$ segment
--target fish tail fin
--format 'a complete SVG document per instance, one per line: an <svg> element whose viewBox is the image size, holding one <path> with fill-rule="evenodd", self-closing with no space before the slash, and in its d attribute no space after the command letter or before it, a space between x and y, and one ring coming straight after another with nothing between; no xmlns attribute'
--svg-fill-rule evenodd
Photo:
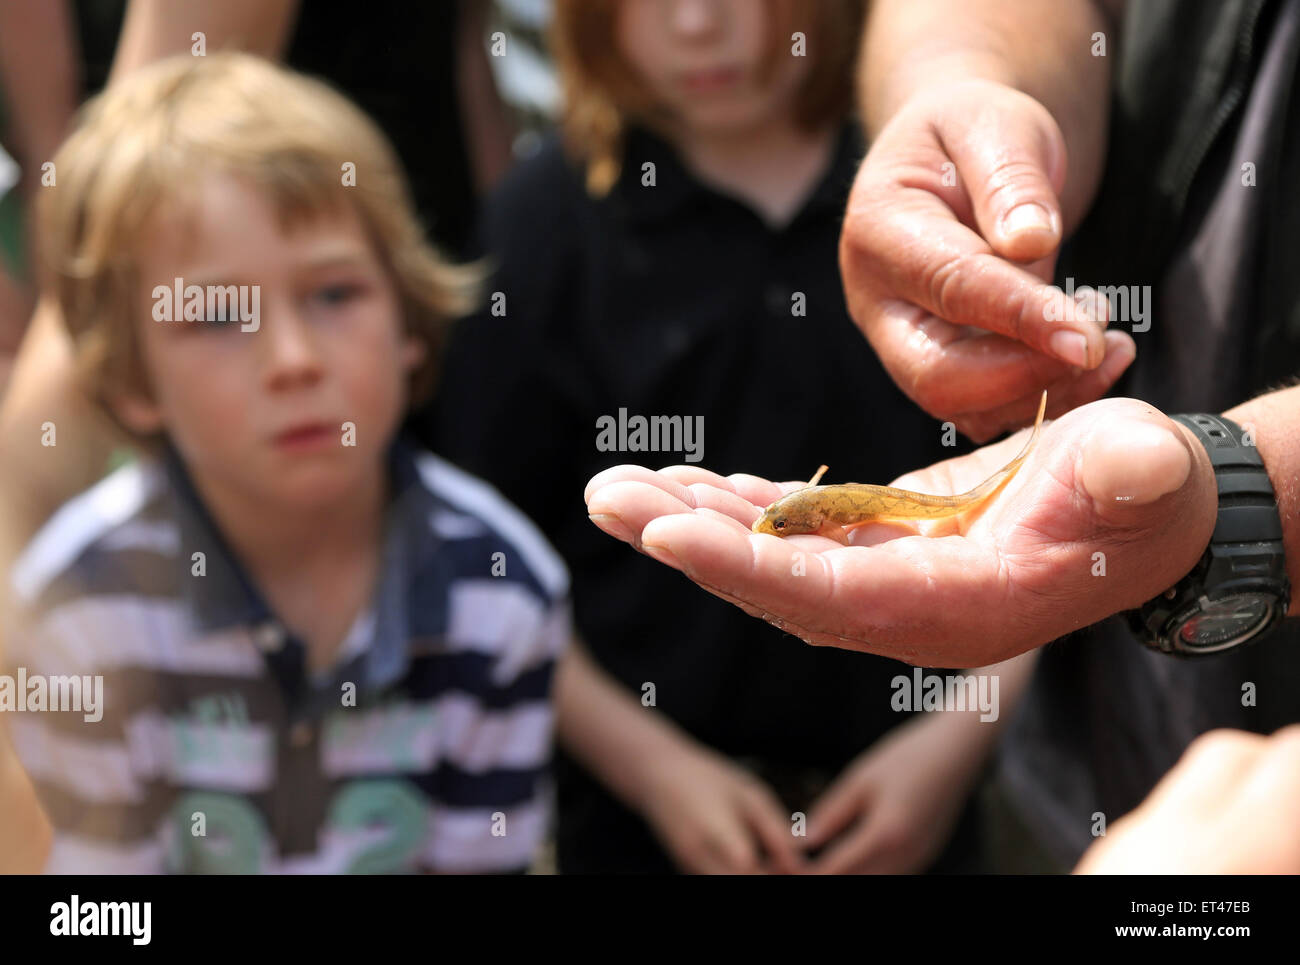
<svg viewBox="0 0 1300 965"><path fill-rule="evenodd" d="M956 498L966 501L977 501L986 497L992 493L1017 471L1032 449L1040 434L1047 398L1047 391L1043 390L1033 430L1019 454L998 471L978 486Z"/></svg>

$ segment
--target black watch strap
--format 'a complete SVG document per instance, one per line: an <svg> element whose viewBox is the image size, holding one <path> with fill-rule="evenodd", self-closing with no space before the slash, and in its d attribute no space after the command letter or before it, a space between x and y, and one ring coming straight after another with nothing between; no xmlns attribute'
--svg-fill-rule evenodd
<svg viewBox="0 0 1300 965"><path fill-rule="evenodd" d="M1178 639L1177 632L1185 615L1196 611L1197 604L1246 593L1264 593L1278 597L1273 619L1252 636L1257 636L1286 614L1289 600L1282 526L1275 493L1253 438L1237 423L1220 415L1198 413L1171 415L1174 420L1189 428L1205 446L1215 473L1218 495L1217 520L1209 546L1193 571L1164 593L1129 615L1132 627L1147 644L1167 652L1185 655L1222 651L1246 640L1208 648L1188 648Z"/></svg>
<svg viewBox="0 0 1300 965"><path fill-rule="evenodd" d="M1240 552L1224 554L1227 559L1241 559L1240 569L1247 571L1260 565L1249 549L1260 543L1276 543L1272 550L1281 551L1283 532L1274 490L1257 448L1240 425L1223 416L1204 414L1177 414L1170 417L1193 431L1205 446L1214 469L1219 499L1217 520L1210 544L1226 547L1242 546Z"/></svg>

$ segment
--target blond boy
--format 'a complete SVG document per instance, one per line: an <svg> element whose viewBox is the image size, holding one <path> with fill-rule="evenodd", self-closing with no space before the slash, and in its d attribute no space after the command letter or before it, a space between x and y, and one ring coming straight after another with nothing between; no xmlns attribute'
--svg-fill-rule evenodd
<svg viewBox="0 0 1300 965"><path fill-rule="evenodd" d="M566 568L531 524L491 489L398 436L403 413L432 383L447 321L469 305L474 278L443 263L426 244L393 151L363 114L327 87L245 54L168 60L140 71L93 101L55 161L57 176L41 211L50 278L89 387L111 415L140 439L147 453L64 506L34 539L14 569L8 673L33 682L77 675L102 687L102 706L91 714L50 706L1 715L56 830L48 870L81 872L520 870L527 867L548 820L549 688L553 662L570 635Z"/></svg>

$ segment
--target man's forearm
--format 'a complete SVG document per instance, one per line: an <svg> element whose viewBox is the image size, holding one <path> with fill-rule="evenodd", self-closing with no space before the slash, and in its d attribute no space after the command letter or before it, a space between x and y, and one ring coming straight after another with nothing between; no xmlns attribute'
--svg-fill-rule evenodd
<svg viewBox="0 0 1300 965"><path fill-rule="evenodd" d="M874 0L865 35L859 87L863 118L873 136L910 97L931 85L973 79L994 81L1016 88L1034 98L1051 113L1064 134L1069 161L1062 206L1067 230L1078 222L1096 190L1105 151L1111 57L1115 56L1115 27L1122 3L1117 0L960 0ZM1106 35L1106 56L1093 56L1093 37L1098 31Z"/></svg>
<svg viewBox="0 0 1300 965"><path fill-rule="evenodd" d="M1289 581L1293 589L1288 616L1300 616L1300 385L1261 396L1227 411L1224 415L1241 425L1252 429L1254 438L1276 494L1282 523Z"/></svg>

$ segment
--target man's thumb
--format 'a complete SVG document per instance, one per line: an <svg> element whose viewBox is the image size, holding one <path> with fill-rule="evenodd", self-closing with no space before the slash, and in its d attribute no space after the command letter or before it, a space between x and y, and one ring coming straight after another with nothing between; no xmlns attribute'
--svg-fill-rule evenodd
<svg viewBox="0 0 1300 965"><path fill-rule="evenodd" d="M1033 99L1023 95L1023 110L990 112L991 124L974 126L963 125L962 134L948 145L971 200L980 233L999 255L1014 261L1027 262L1044 258L1054 253L1063 238L1062 218L1058 195L1064 184L1066 150L1061 132L1049 113Z"/></svg>
<svg viewBox="0 0 1300 965"><path fill-rule="evenodd" d="M1135 415L1117 413L1100 421L1094 426L1079 455L1078 476L1083 489L1092 499L1097 513L1104 519L1122 524L1131 520L1130 509L1148 504L1182 487L1187 481L1193 467L1193 460L1186 441L1175 424L1162 414L1149 409L1149 414Z"/></svg>

